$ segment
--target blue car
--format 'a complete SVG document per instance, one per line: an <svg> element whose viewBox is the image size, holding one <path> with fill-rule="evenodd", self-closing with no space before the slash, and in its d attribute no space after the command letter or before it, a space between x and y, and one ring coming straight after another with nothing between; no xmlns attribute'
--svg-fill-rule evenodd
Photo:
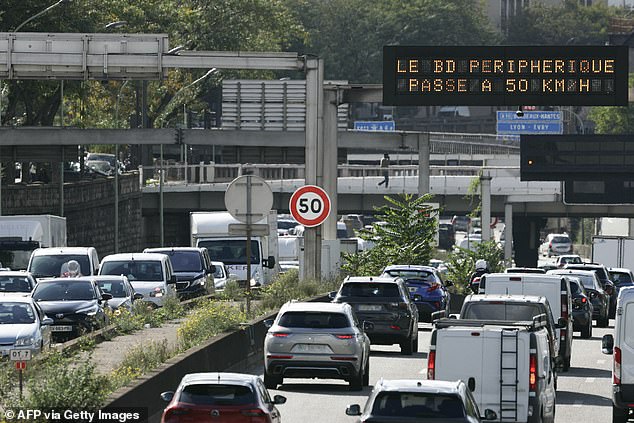
<svg viewBox="0 0 634 423"><path fill-rule="evenodd" d="M445 311L445 315L449 315L450 299L450 294L447 289L453 283L450 281L443 281L438 272L435 268L430 266L410 265L392 265L386 267L383 271L381 276L400 277L405 281L408 288L410 297L414 302L418 309L419 317L419 321L424 322L432 322L432 313L440 311Z"/></svg>

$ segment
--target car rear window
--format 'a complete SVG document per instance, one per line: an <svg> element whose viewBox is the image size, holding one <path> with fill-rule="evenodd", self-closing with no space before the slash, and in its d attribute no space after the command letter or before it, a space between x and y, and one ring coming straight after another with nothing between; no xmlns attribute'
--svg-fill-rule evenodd
<svg viewBox="0 0 634 423"><path fill-rule="evenodd" d="M633 283L632 279L629 273L621 272L610 272L610 279L617 285L629 285Z"/></svg>
<svg viewBox="0 0 634 423"><path fill-rule="evenodd" d="M345 314L339 313L309 312L304 312L290 311L283 314L280 318L278 325L289 328L320 328L337 329L350 327L350 323L348 318Z"/></svg>
<svg viewBox="0 0 634 423"><path fill-rule="evenodd" d="M196 384L186 386L182 391L178 401L198 405L243 405L255 403L255 396L252 390L247 386L239 385L217 384Z"/></svg>
<svg viewBox="0 0 634 423"><path fill-rule="evenodd" d="M461 314L461 318L466 319L493 320L531 321L536 316L542 314L540 307L536 304L505 302L474 302L467 305Z"/></svg>
<svg viewBox="0 0 634 423"><path fill-rule="evenodd" d="M457 396L415 392L386 392L378 394L375 400L372 411L372 415L379 416L409 417L443 419L464 418L465 414L462 402Z"/></svg>
<svg viewBox="0 0 634 423"><path fill-rule="evenodd" d="M557 237L553 237L552 242L555 243L571 243L571 241L569 237L559 236L555 236Z"/></svg>
<svg viewBox="0 0 634 423"><path fill-rule="evenodd" d="M393 277L412 278L432 282L436 281L435 275L432 272L419 270L400 270L394 269L396 270L390 270L386 272L388 274Z"/></svg>
<svg viewBox="0 0 634 423"><path fill-rule="evenodd" d="M361 283L356 282L354 283L345 283L342 287L340 293L341 296L352 297L400 297L398 286L394 283L373 283L375 282Z"/></svg>

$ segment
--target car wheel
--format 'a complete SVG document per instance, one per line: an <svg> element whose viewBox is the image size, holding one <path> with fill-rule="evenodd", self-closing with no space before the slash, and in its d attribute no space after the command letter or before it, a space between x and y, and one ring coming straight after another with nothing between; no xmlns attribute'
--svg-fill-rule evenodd
<svg viewBox="0 0 634 423"><path fill-rule="evenodd" d="M352 391L359 391L363 389L364 374L363 369L360 369L358 373L350 378L349 383L349 390Z"/></svg>
<svg viewBox="0 0 634 423"><path fill-rule="evenodd" d="M365 367L363 377L363 386L369 386L369 359L368 357Z"/></svg>
<svg viewBox="0 0 634 423"><path fill-rule="evenodd" d="M588 327L582 328L581 333L581 337L584 339L588 339L592 337L592 320L590 319L587 326Z"/></svg>
<svg viewBox="0 0 634 423"><path fill-rule="evenodd" d="M283 382L283 378L280 376L274 376L265 371L264 374L264 383L266 388L269 389L276 389L279 384L280 386Z"/></svg>
<svg viewBox="0 0 634 423"><path fill-rule="evenodd" d="M615 423L626 423L628 420L629 411L628 409L624 409L618 408L613 406L612 422Z"/></svg>
<svg viewBox="0 0 634 423"><path fill-rule="evenodd" d="M400 344L401 354L406 355L411 355L413 354L414 340L410 338L407 338L406 340L401 343Z"/></svg>

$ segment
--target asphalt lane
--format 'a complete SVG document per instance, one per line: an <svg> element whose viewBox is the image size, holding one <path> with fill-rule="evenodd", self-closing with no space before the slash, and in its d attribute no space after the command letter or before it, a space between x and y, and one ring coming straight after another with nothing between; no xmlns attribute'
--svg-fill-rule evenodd
<svg viewBox="0 0 634 423"><path fill-rule="evenodd" d="M419 330L419 352L411 356L402 356L398 346L372 346L370 368L370 386L359 392L350 392L346 382L337 380L311 379L285 379L284 383L275 390L270 390L271 395L278 394L286 396L288 400L286 404L278 406L284 422L298 423L345 423L356 422L356 417L345 416L346 405L357 403L363 406L371 390L371 386L381 378L396 379L426 378L427 355L431 331L431 324L421 324ZM602 354L600 350L602 335L613 331L613 320L611 327L606 329L593 328L593 338L585 340L576 335L573 341L573 353L570 372L559 374L556 413L556 423L575 423L582 419L588 422L611 422L611 373L612 357Z"/></svg>

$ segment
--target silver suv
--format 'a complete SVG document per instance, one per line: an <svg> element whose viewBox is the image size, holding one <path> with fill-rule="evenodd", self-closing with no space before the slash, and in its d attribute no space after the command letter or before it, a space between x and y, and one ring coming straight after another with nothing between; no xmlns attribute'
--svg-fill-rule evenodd
<svg viewBox="0 0 634 423"><path fill-rule="evenodd" d="M371 328L372 323L359 323L350 305L346 304L297 302L290 302L282 306L275 320L268 320L264 322L269 329L264 341L264 359L265 363L264 382L267 389L275 389L286 378L317 378L342 379L350 382L350 390L360 390L369 384L369 367L370 341L364 330Z"/></svg>

